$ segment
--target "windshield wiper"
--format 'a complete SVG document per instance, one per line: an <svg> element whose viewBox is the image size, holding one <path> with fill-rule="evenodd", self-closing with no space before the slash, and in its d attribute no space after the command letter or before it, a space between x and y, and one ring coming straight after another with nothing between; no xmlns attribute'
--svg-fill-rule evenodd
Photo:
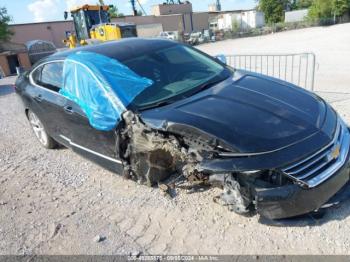
<svg viewBox="0 0 350 262"><path fill-rule="evenodd" d="M214 79L210 81L206 82L201 85L200 85L192 92L191 92L187 95L181 95L181 99L183 99L191 96L198 93L215 85L227 79L226 77L220 77L218 80L215 76L215 81ZM144 110L149 109L160 107L174 103L176 101L181 100L179 99L168 99L170 100L166 100L155 103L149 104L150 105L141 106L140 110Z"/></svg>
<svg viewBox="0 0 350 262"><path fill-rule="evenodd" d="M190 97L191 96L198 93L203 91L221 82L225 80L227 78L219 78L221 79L216 79L211 81L205 82L205 83L201 85L196 88L195 89L194 91L190 93Z"/></svg>
<svg viewBox="0 0 350 262"><path fill-rule="evenodd" d="M160 107L171 104L172 103L174 102L171 100L164 100L166 101L161 101L157 103L153 103L148 105L143 106L142 105L140 109L143 110L155 108Z"/></svg>

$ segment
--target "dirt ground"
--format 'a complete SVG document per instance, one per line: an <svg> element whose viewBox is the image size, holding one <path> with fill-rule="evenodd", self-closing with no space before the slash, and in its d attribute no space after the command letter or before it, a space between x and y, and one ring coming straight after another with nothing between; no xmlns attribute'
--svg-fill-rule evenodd
<svg viewBox="0 0 350 262"><path fill-rule="evenodd" d="M229 212L225 207L215 204L211 199L221 192L215 188L199 193L188 194L185 190L177 189L177 195L173 200L155 188L149 188L124 179L84 159L67 149L47 150L40 146L31 131L12 88L7 85L14 81L9 78L0 81L0 254L191 254L350 254L350 201L346 202L338 208L328 212L321 224L309 226L272 227L258 223L259 216L245 217ZM237 50L262 52L281 51L314 51L320 64L316 83L320 85L318 92L330 102L350 124L350 32L350 23L331 27L306 29L260 37L226 41L199 47L210 53L221 53L227 50ZM100 236L101 242L96 242L96 236Z"/></svg>

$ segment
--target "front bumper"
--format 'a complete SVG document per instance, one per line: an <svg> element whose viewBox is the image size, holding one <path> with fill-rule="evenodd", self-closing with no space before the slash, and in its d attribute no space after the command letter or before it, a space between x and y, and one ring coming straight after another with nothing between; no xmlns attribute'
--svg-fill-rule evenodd
<svg viewBox="0 0 350 262"><path fill-rule="evenodd" d="M350 172L350 168L349 153L348 155L345 164L327 180L318 186L309 189L305 189L295 184L283 186L275 188L256 188L256 207L259 214L269 219L277 219L293 217L308 213L317 210L346 185L349 180Z"/></svg>
<svg viewBox="0 0 350 262"><path fill-rule="evenodd" d="M349 181L350 171L350 164L349 160L350 156L350 131L342 121L343 129L341 138L339 140L341 144L340 155L333 165L328 168L328 173L326 172L327 178L323 181L315 186L310 183L308 188L303 188L295 184L288 185L275 188L256 188L256 206L258 213L267 218L272 219L278 219L282 218L293 217L311 212L317 210L341 189ZM322 173L310 181L315 180L324 175Z"/></svg>
<svg viewBox="0 0 350 262"><path fill-rule="evenodd" d="M240 179L248 190L256 209L261 216L271 220L294 217L302 215L318 210L346 185L349 180L350 170L350 129L341 121L341 128L335 134L333 140L316 153L312 153L306 157L301 159L299 163L292 163L292 167L304 171L300 174L297 172L287 174L284 169L279 170L297 183L280 186L268 186L255 180L243 174ZM256 157L216 159L202 162L200 168L202 172L211 174L210 180L214 181L218 181L224 184L224 174L228 174L232 172L247 172L243 169L250 167L245 170L275 170L277 165L272 160L281 160L285 161L290 155L279 152L274 155L270 154L263 155ZM305 152L305 144L301 143L302 148L294 148L293 152ZM261 168L266 163L269 168ZM334 156L335 148L339 150ZM312 146L309 148L316 148Z"/></svg>

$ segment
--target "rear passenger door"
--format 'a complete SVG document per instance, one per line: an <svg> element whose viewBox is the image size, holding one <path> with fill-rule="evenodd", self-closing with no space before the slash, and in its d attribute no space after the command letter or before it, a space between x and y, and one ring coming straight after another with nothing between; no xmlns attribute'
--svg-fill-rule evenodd
<svg viewBox="0 0 350 262"><path fill-rule="evenodd" d="M33 70L30 76L30 82L33 87L32 98L41 112L36 112L42 121L50 136L59 142L66 144L64 140L60 136L61 134L68 136L70 133L68 124L64 115L64 107L67 103L67 99L59 93L63 81L63 61L54 61L50 62L47 62L39 66Z"/></svg>

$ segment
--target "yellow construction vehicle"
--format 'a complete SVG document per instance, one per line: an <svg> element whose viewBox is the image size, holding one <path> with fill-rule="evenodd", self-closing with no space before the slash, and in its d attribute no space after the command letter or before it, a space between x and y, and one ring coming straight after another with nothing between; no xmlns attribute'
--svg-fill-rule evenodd
<svg viewBox="0 0 350 262"><path fill-rule="evenodd" d="M136 24L126 23L111 23L108 11L110 6L102 5L104 6L96 5L84 5L70 10L71 16L72 16L75 30L75 33L67 31L66 34L66 39L62 41L71 48L75 48L77 46L84 45L92 43L116 40L123 38L130 37L137 37ZM69 13L65 12L65 19L67 19Z"/></svg>

